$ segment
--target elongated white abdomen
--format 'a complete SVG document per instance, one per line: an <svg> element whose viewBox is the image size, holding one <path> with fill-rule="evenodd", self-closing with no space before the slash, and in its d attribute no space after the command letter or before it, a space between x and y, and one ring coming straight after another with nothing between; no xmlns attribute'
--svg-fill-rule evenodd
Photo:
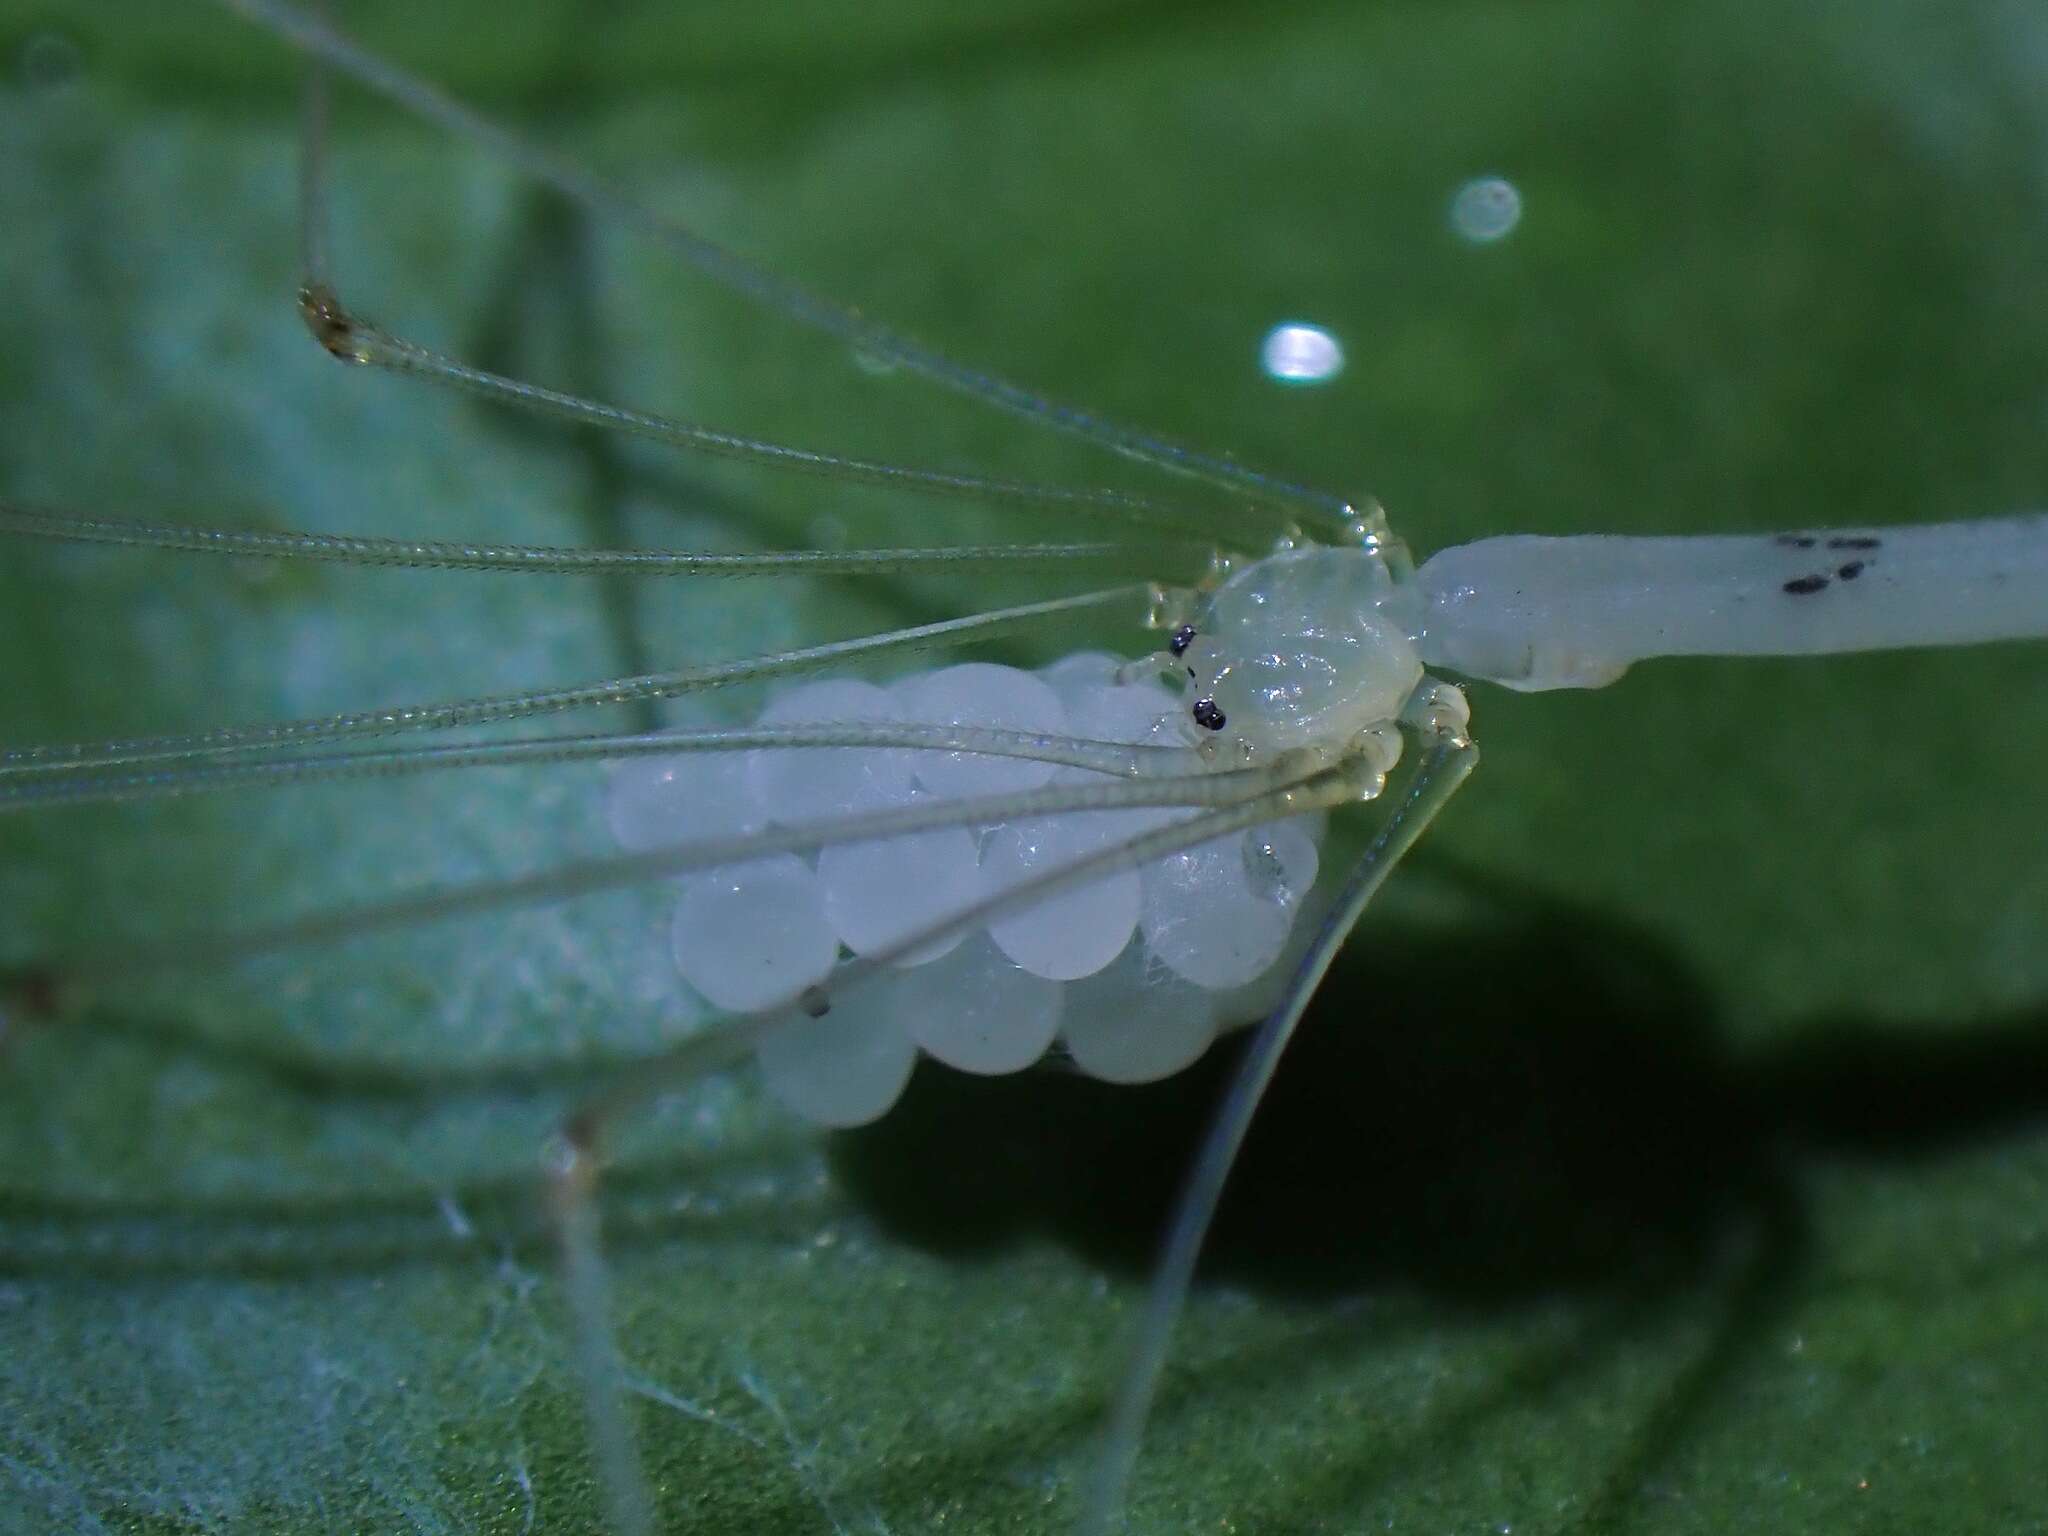
<svg viewBox="0 0 2048 1536"><path fill-rule="evenodd" d="M1502 536L1442 550L1416 574L1426 605L1421 645L1424 662L1521 689L1600 686L1640 659L1682 655L1813 655L2037 637L2048 631L2048 514L1932 525L1705 537Z"/></svg>

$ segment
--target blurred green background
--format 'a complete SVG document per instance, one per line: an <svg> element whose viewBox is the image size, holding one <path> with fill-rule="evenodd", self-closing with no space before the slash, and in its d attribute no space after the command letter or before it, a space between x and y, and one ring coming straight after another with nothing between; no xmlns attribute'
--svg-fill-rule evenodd
<svg viewBox="0 0 2048 1536"><path fill-rule="evenodd" d="M1589 696L1473 695L1486 763L1332 983L1267 1114L1163 1392L1130 1515L1134 1531L2031 1531L2048 1525L2048 825L2037 767L2048 729L2040 648L1803 664L1659 663ZM1053 393L1386 505L1419 551L1495 531L1696 531L1978 516L2048 503L2048 15L2016 2L1609 3L613 5L344 6L366 41L594 164L667 212L949 350ZM691 1026L663 955L660 894L634 893L124 989L58 1024L12 1019L0 1063L0 1529L30 1531L588 1530L600 1515L531 1168L545 1129L593 1080ZM991 1084L923 1068L899 1114L868 1133L819 1138L772 1111L745 1079L708 1085L635 1127L607 1193L613 1276L643 1449L673 1531L1060 1530L1171 1184L1226 1061L1133 1093L1043 1073ZM0 20L0 496L123 515L552 543L771 544L1019 533L985 516L657 456L332 365L292 314L295 63L209 6L5 4ZM0 739L63 740L451 697L752 652L987 605L1038 583L643 585L313 570L14 545L0 559ZM341 285L386 325L534 379L827 449L1075 483L1140 483L1124 466L846 356L526 186L476 153L349 95L336 128ZM330 788L11 818L0 827L0 964L524 869L603 846L596 772ZM1291 317L1331 327L1351 367L1323 389L1279 389L1257 369L1259 337ZM1520 189L1523 221L1493 245L1451 231L1455 189L1490 173Z"/></svg>

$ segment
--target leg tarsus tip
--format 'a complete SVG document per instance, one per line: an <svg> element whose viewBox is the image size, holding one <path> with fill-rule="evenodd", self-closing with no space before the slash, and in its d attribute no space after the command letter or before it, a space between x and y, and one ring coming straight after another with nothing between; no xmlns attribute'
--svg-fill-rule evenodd
<svg viewBox="0 0 2048 1536"><path fill-rule="evenodd" d="M311 280L300 289L298 300L301 316L310 334L331 355L344 362L367 363L370 355L360 340L358 324L331 287L319 280Z"/></svg>

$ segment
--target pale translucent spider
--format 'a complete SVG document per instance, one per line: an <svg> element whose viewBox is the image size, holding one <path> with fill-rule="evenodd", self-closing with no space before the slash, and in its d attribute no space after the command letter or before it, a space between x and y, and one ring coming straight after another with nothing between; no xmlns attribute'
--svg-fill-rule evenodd
<svg viewBox="0 0 2048 1536"><path fill-rule="evenodd" d="M1983 937L1965 947L1945 899L1928 918L1930 946L1944 953L1941 964L1906 955L1872 955L1852 938L1859 922L1880 932L1897 932L1879 920L1890 902L1929 902L1932 880L1954 877L1955 866L1932 857L1883 878L1870 871L1873 860L1910 859L1917 840L1981 837L1985 806L1941 813L1921 806L1859 801L1854 810L1836 810L1826 764L1876 753L1895 763L1902 795L1919 783L1938 789L1944 765L1988 738L2004 747L2006 760L2023 754L2039 725L2038 690L2026 689L2032 663L2006 657L1921 661L1879 673L1875 663L1853 663L1849 683L1833 681L1846 674L1817 667L1809 671L1773 669L1768 686L1715 681L1705 668L1646 669L1640 685L1589 701L1539 700L1526 708L1494 691L1474 695L1490 751L1503 736L1504 757L1490 775L1502 811L1473 810L1456 847L1557 889L1628 908L1668 935L1688 932L1683 918L1702 909L1743 907L1748 919L1703 923L1706 966L1719 979L1712 946L1759 949L1787 1007L1796 1013L1889 986L1903 994L1900 1009L1907 1018L1916 988L1946 997L1962 982L1978 1006L2038 999L2040 979L2025 957L2036 952L2026 896L2045 865L2026 850L2039 842L2023 787L2030 781L1998 767L1979 768L1974 780L1997 805L1995 818L2006 840L1986 850ZM1986 618L1992 626L1984 633L2026 631L2028 614L2038 612L2039 540L2027 525L1980 526L1963 538L1959 564L1956 534L1893 532L1893 525L1908 516L1966 516L2024 504L2039 493L2024 473L2001 491L1980 485L1942 506L1814 504L1776 500L1767 484L1725 488L1757 496L1741 517L1717 515L1695 482L1714 455L1703 448L1698 461L1665 459L1656 478L1640 472L1645 462L1611 439L1626 434L1631 407L1654 414L1656 392L1617 391L1618 399L1586 414L1549 423L1546 452L1591 454L1614 447L1625 467L1615 470L1612 507L1570 506L1545 501L1542 461L1528 441L1499 445L1468 439L1465 450L1473 459L1499 447L1523 462L1513 471L1481 471L1484 495L1477 486L1461 494L1442 460L1432 465L1378 467L1400 457L1399 444L1385 427L1359 425L1354 398L1338 441L1301 446L1338 423L1318 412L1310 396L1292 396L1301 415L1260 413L1227 400L1214 406L1216 417L1165 412L1198 440L1284 447L1296 463L1307 457L1349 483L1366 466L1376 488L1402 509L1401 532L1440 549L1485 533L1534 526L1562 533L1600 528L1641 532L1854 525L1832 536L1893 541L1868 564L1868 551L1825 549L1828 534L1793 532L1785 543L1767 535L1725 545L1720 585L1689 585L1699 572L1699 546L1466 544L1438 568L1437 583L1408 589L1424 605L1390 633L1419 642L1419 655L1463 674L1521 684L1607 681L1623 661L1649 648L1641 638L1661 625L1701 622L1717 638L1662 649L1741 649L1755 638L1766 649L1834 649L1838 641L1970 637L1958 625ZM213 1156L203 1149L178 1154L171 1188L199 1207L197 1250L211 1240L234 1250L238 1232L221 1233L223 1210L238 1221L259 1219L237 1210L265 1148L296 1144L290 1072L317 1085L324 1064L345 1088L360 1061L403 1083L411 1075L436 1097L435 1070L448 1071L449 1098L458 1102L465 1070L486 1071L505 1058L530 1063L550 1083L598 1058L651 1057L675 1025L665 979L632 972L663 924L649 919L657 904L633 905L622 897L570 927L525 918L493 924L501 938L482 950L438 949L426 934L337 950L330 960L293 954L252 966L244 979L200 969L139 990L144 1001L125 1007L111 1001L81 1017L133 1028L162 1027L202 1062L195 1087L194 1067L148 1062L150 1073L125 1077L107 1054L118 1054L123 1037L97 1052L62 1030L37 1032L13 1090L24 1107L20 1183L46 1196L60 1256L143 1255L137 1267L161 1265L161 1247L123 1225L142 1218L115 1205L101 1210L90 1197L111 1188L155 1190L106 1140L107 1116L65 1102L87 1097L89 1084L148 1082L147 1108L133 1110L137 1158L161 1156L165 1142L174 1142L181 1095L202 1099L221 1091L202 1069L208 1045L230 1056L270 1060L262 1054L267 1044L287 1081L249 1092L246 1137ZM460 502L483 509L476 522L435 523L433 534L501 543L726 546L716 540L741 518L702 517L686 534L656 522L612 538L572 524L549 524L521 498L531 478L572 503L580 493L595 503L634 506L634 494L593 493L536 443L529 425L485 433L485 443L456 440L476 414L428 392L332 368L320 374L315 356L272 366L300 373L256 373L251 377L195 362L236 347L233 324L277 327L290 319L255 280L227 311L207 310L211 326L184 319L186 312L146 292L135 301L132 331L136 352L107 357L89 347L74 352L47 344L39 333L32 354L54 400L42 407L53 426L22 433L8 496L111 516L215 526L306 527L420 538L419 507ZM63 709L33 698L22 701L23 738L34 742L152 730L178 731L222 722L311 716L364 705L502 693L532 684L625 674L630 668L586 664L603 650L604 626L565 606L552 621L533 611L493 610L515 599L472 594L489 579L336 572L332 583L299 569L278 582L216 585L196 562L132 552L106 555L20 550L27 578L12 595L20 642L18 672L39 679L62 676ZM525 778L515 785L481 787L486 774L447 775L446 785L411 779L367 786L320 786L275 797L249 793L148 804L87 822L92 812L53 812L11 835L10 891L20 891L36 941L8 958L38 959L47 954L97 949L89 940L204 930L247 932L282 891L291 910L348 907L420 885L469 886L529 869L546 870L566 855L604 856L602 843L578 842L595 820L598 799L590 780ZM591 1247L574 1247L584 1257L583 1296L594 1298L600 1277L624 1293L619 1335L631 1372L633 1435L607 1421L617 1400L600 1391L600 1427L589 1443L616 1459L614 1486L629 1489L628 1445L651 1459L657 1514L684 1528L721 1520L707 1465L740 1464L742 1476L776 1480L796 1508L787 1523L818 1520L861 1526L871 1509L888 1509L893 1527L912 1524L916 1506L888 1489L862 1481L857 1469L901 1465L906 1458L944 1448L953 1430L933 1434L892 1407L897 1391L959 1393L949 1401L975 1402L969 1394L984 1383L940 1380L951 1367L937 1350L927 1361L905 1340L905 1352L875 1370L877 1398L849 1398L842 1384L794 1409L797 1427L780 1428L807 1345L816 1359L828 1355L835 1286L859 1287L843 1274L818 1274L828 1261L810 1261L816 1306L807 1316L762 1268L723 1276L692 1272L698 1234L636 1248L630 1170L613 1210L614 1243L603 1261ZM1372 1425L1341 1453L1364 1462L1371 1477L1372 1444L1418 1414L1430 1423L1429 1403L1451 1399L1439 1422L1456 1420L1459 1389L1484 1376L1476 1351L1448 1365L1423 1345L1409 1356L1389 1355L1389 1368L1369 1378L1377 1389L1363 1411L1358 1403L1365 1382L1324 1375L1323 1385L1292 1393L1240 1382L1234 1395L1225 1384L1217 1411L1243 1445L1293 1446L1271 1485L1224 1490L1205 1484L1206 1466L1215 1459L1190 1435L1188 1415L1203 1412L1181 1401L1165 1427L1165 1445L1148 1484L1140 1482L1140 1516L1149 1524L1171 1528L1214 1518L1219 1509L1255 1526L1277 1507L1279 1524L1300 1523L1303 1509L1345 1525L1371 1515L1393 1518L1393 1498L1405 1512L1428 1507L1437 1468L1446 1458L1438 1441L1454 1436L1451 1428L1424 1442L1430 1466L1395 1477L1392 1494L1333 1487L1305 1503L1291 1489L1310 1483L1332 1425ZM335 1190L377 1186L363 1168L418 1196L419 1209L460 1250L463 1229L499 1234L506 1264L530 1274L540 1266L525 1228L489 1211L480 1171L516 1166L507 1146L553 1117L557 1106L538 1105L511 1129L468 1122L460 1102L438 1103L419 1125L384 1125L407 1117L386 1107L338 1129L327 1115L314 1116L308 1186ZM596 383L578 378L576 347L559 369L543 355L522 362L522 372L608 396L660 404L679 396L691 414L749 431L775 432L779 417L756 408L781 384L763 384L751 399L744 383L759 348L760 368L775 379L826 373L824 352L806 352L801 341L762 346L757 322L730 319L707 329L694 323L666 332L658 343L663 362L677 361L685 374L680 388L651 369ZM399 130L368 142L396 168L400 213L380 217L358 205L346 221L339 282L350 300L410 336L436 311L431 299L472 302L472 295L489 290L494 280L489 255L455 257L450 294L410 294L401 271L450 239L427 215L460 213L461 198L410 193L401 186L425 155L463 158L467 163L474 147L422 151ZM907 418L876 458L965 463L1009 476L1091 486L1112 480L1120 491L1129 483L1080 456L1046 458L1020 428L996 444L992 464L981 430L948 413L899 375L842 403L831 384L822 384L812 426L842 421L854 400L880 397L874 410L883 422L891 410ZM58 248L38 252L27 308L56 317L76 292L90 294L93 286L76 278L77 264L121 253L119 273L102 274L103 286L151 285L147 214L128 212L122 193L149 184L153 168L145 146L112 173L74 167L76 186L66 190L127 236L98 243L92 214L66 218ZM390 1358L405 1347L380 1327L344 1323L327 1348L307 1350L303 1380L267 1368L281 1405L267 1416L290 1422L290 1404L314 1404L299 1424L346 1422L355 1402L333 1384L368 1380L366 1421L401 1443L420 1443L428 1432L394 1414ZM1284 720L1265 722L1270 729L1250 732L1257 695L1241 691L1234 653L1216 649L1218 626L1194 602L1161 615L1193 627L1186 652L1196 673L1188 696L1185 739L1213 743L1208 756L1242 755L1247 746L1255 757L1305 747L1329 748L1333 733L1317 730L1308 741L1285 741ZM1033 1309L1033 1340L1042 1345L1055 1318L1092 1330L1068 1358L1086 1361L1091 1351L1104 1352L1115 1332L1109 1309L1089 1310L1086 1266L1040 1267L1035 1259L1014 1258L1000 1278L1006 1300L979 1310L964 1300L956 1325L964 1338L979 1329L996 1347L1017 1304ZM204 1399L233 1381L236 1392L249 1390L218 1355L231 1356L241 1331L274 1328L276 1296L241 1297L252 1321L209 1332L195 1321L181 1322L173 1334L202 1364L183 1378L168 1368L155 1336L142 1339L140 1350L156 1371L136 1377L150 1389ZM295 1245L290 1232L280 1237L253 1230L241 1264L266 1243L312 1272L312 1288L300 1296L308 1311L328 1305L344 1320L375 1314L375 1306L353 1291L343 1233L327 1247ZM273 241L274 252L287 217L281 187L263 187L259 175L282 176L283 129L268 127L256 151L229 142L217 176L252 178L248 199L261 214L222 238L232 251L244 239ZM807 621L823 616L760 593L731 605L738 624L726 624L721 656L761 653L820 638ZM686 584L672 603L672 584L652 583L661 607L638 642L666 666L666 657L695 658L689 646L729 599ZM1398 306L1371 311L1372 325L1347 327L1351 374L1405 373L1415 393L1426 399L1429 352L1419 339L1402 358L1392 318ZM112 451L133 406L106 401L178 396L190 388L184 431L164 426L151 439L162 444L141 484L125 466L127 456ZM1080 1387L1062 1383L1057 1414L1076 1423L1061 1445L1046 1448L1057 1457L1059 1486L1073 1486L1085 1457L1078 1420L1091 1416L1102 1392L1119 1376L1105 1359ZM294 618L215 631L213 610L241 601L260 614L284 613L277 594L293 582L318 582L323 603L339 609L331 628ZM770 506L798 504L800 522L769 533L767 543L830 546L833 531L804 526L855 493L832 483L775 492ZM560 1497L549 1468L534 1471L515 1456L522 1439L488 1408L483 1419L509 1491L503 1507L515 1528L520 1510L517 1488L541 1486L543 1499ZM904 607L916 618L980 611L1010 604L1011 583L974 568L972 595L965 603L956 591L933 597L913 587ZM747 1189L743 1170L727 1186L687 1158L668 1170L667 1191L687 1210L731 1206ZM1644 562L1640 585L1657 610L1647 619L1608 607L1611 624L1595 624L1583 604L1618 592L1614 569L1594 570L1590 560L1618 556ZM423 605L474 603L474 652L440 638L423 645L406 634L408 616ZM188 1505L218 1523L223 1518L261 1519L247 1510L206 1506L208 1488L191 1461L141 1466L135 1486L180 1488ZM65 150L93 142L77 99L39 145L38 171L22 170L30 188L47 188L65 164ZM1396 657L1400 686L1375 684L1361 690L1372 702L1333 736L1338 742L1386 725L1407 710L1415 680ZM1202 1325L1188 1342L1196 1368L1229 1374L1230 1309L1239 1304L1227 1296L1205 1303ZM516 223L514 179L497 169L460 181L485 227ZM1724 805L1710 805L1696 819L1686 816L1688 788L1705 780L1755 782L1759 808L1736 825ZM115 643L96 655L92 616L64 610L82 590L106 604L115 593L139 640ZM1849 906L1840 923L1771 948L1772 928L1784 928L1787 912L1809 911L1810 893L1842 893ZM446 426L447 453L379 465L378 443L402 440L416 413L431 413L434 429ZM1515 1412L1488 1428L1484 1452L1463 1454L1474 1465L1515 1464L1532 1438ZM1464 176L1500 163L1500 150L1481 145L1458 166L1433 180L1421 202L1438 221ZM951 524L934 537L920 504L912 504L919 543L1014 542L1029 524L998 524L985 540L979 523ZM1456 752L1460 733L1454 702L1442 694L1417 699L1411 721ZM1248 1356L1292 1338L1298 1356L1303 1332L1281 1308L1266 1313L1235 1345ZM835 1236L835 1229L810 1217L801 1178L784 1178L770 1192L774 1208L797 1229ZM1175 542L1194 546L1188 569L1139 571L1191 589L1201 578L1200 562L1216 535L1210 525L1171 530ZM1621 814L1636 793L1669 807L1664 841L1631 857L1605 840L1661 833L1657 818ZM1563 1376L1568 1347L1533 1327L1524 1363L1525 1369ZM1507 1492L1487 1511L1464 1506L1466 1515L1540 1520L1549 1505L1531 1493ZM1018 1506L983 1492L938 1490L963 1502L971 1519L990 1524L1018 1516ZM661 1316L665 1336L706 1338L706 1354L680 1357L644 1347L651 1311ZM1255 538L1231 523L1243 510L1234 505L1204 514L1221 520L1244 559L1256 559L1278 530L1260 527ZM273 458L331 461L341 467L309 473L304 463L293 463L299 484L290 506L271 488ZM1278 294L1242 324L1248 361L1260 328L1301 305L1298 294ZM333 1447L346 1437L324 1442L316 1429L296 1441L281 1427L250 1438L258 1446L294 1444L345 1465ZM1713 595L1736 591L1772 605L1763 626L1729 615ZM1694 838L1713 843L1718 857L1682 861L1679 880L1659 878L1658 864ZM289 1508L293 1489L264 1461L247 1478L260 1496ZM940 140L968 164L973 157L963 151L980 139L948 125L943 110L925 152L936 155ZM1026 278L1003 301L985 300L978 309L1030 312L1029 280L1040 263L1017 261ZM218 912L187 912L209 885L247 882L250 900L223 893ZM1525 225L1500 250L1515 251L1514 240L1535 240L1543 229L1544 199L1533 183ZM1373 1126L1389 1122L1369 1110L1349 1133L1367 1159L1385 1158L1389 1150L1372 1146ZM741 498L749 515L766 495L755 480L716 483L712 495ZM1884 629L1859 635L1845 626L1860 610L1843 606L1870 594ZM350 452L303 446L331 436L351 445L370 467L340 490ZM1529 735L1538 705L1576 711L1554 736ZM1484 589L1504 583L1542 582L1531 611ZM507 1282L505 1315L515 1330L532 1324L521 1282ZM505 835L497 812L517 801L532 807L530 834ZM1030 1394L1010 1398L995 1433L1007 1439L1028 1419ZM60 1421L33 1444L10 1447L17 1465L53 1440L62 1446L77 1426ZM632 458L608 459L597 449L590 460L630 485L647 470ZM781 254L806 274L832 267L798 241ZM753 1121L751 1100L723 1109L741 1146ZM303 884L278 884L261 873L268 863L304 864ZM501 1332L480 1325L473 1345L476 1359L495 1360ZM797 441L857 445L861 438L828 430L784 434ZM221 396L242 389L249 409L223 430ZM1483 595L1448 631L1428 617L1467 602L1468 589ZM1577 1420L1595 1420L1604 1412L1602 1394L1594 1391L1572 1403ZM561 1396L578 1379L576 1369L556 1363L544 1389ZM1700 405L1700 432L1740 435L1709 405ZM345 201L371 156L344 163L338 180ZM1348 263L1370 262L1370 244L1357 238L1337 241ZM1036 1490L1020 1496L1027 1518L1056 1521ZM35 1271L37 1232L24 1228L17 1240L25 1267ZM607 243L595 259L607 270L638 259ZM355 1466L374 1478L390 1470L383 1451L366 1454ZM548 250L560 229L539 215L532 248ZM690 1421L687 1410L716 1397L712 1417L734 1427ZM1368 1315L1335 1325L1347 1334L1371 1334L1378 1318ZM206 232L176 227L166 237L202 249ZM1238 592L1269 594L1271 573L1246 577ZM150 1316L184 1317L178 1298L159 1298ZM971 252L971 231L947 229L948 249ZM1444 976L1442 991L1479 988L1481 977ZM735 397L712 393L722 372L741 376ZM211 465L210 434L221 430L226 469ZM586 1321L585 1344L601 1356L595 1307ZM1570 1492L1598 1508L1603 1494L1582 1480ZM669 1126L685 1150L702 1150L689 1126ZM1159 326L1133 318L1138 340L1150 346ZM999 1462L1028 1484L1032 1460ZM615 1513L631 1520L631 1492L615 1492ZM119 1372L99 1372L100 1391L121 1390ZM1140 1403L1147 1387L1143 1372L1124 1377ZM351 630L370 636L361 651L336 638ZM86 1149L51 1158L48 1147L85 1141ZM682 498L694 506L711 499L700 482ZM1080 383L1124 398L1113 379ZM1722 369L1706 381L1723 389L1738 370ZM1069 645L1047 647L1022 659L1045 661ZM1876 962L1880 979L1843 979ZM71 391L93 402L91 412L64 402ZM162 281L174 291L189 278L173 269ZM555 1097L582 1098L585 1089L564 1083ZM603 1385L606 1370L601 1359L584 1372ZM571 239L561 261L573 270L579 257ZM1486 330L1463 340L1491 346L1498 339ZM990 117L1011 121L999 92ZM1866 821L1885 823L1868 839L1855 829ZM505 1360L535 1359L536 1351L505 1350ZM733 1249L712 1243L718 1264L730 1261ZM865 627L902 621L879 611ZM206 178L194 178L194 202L203 202ZM1715 727L1702 731L1692 715L1715 716ZM176 1432L164 1432L165 1455L180 1444ZM1167 481L1168 505L1180 508L1179 490ZM1438 333L1432 343L1455 347L1461 338ZM540 1015L561 1037L550 1041L539 1027ZM1106 1519L1111 1502L1098 1500L1093 1518ZM2018 609L1987 608L2004 594ZM1024 370L1058 377L1057 364ZM1628 1446L1614 1453L1624 1464L1637 1454ZM25 513L16 531L30 532L34 517ZM1142 296L1133 295L1133 316L1145 314ZM848 1305L847 1329L858 1327L857 1310ZM1340 537L1340 528L1314 528L1324 538ZM708 394L717 407L700 410L699 394ZM238 829L233 843L218 835L226 826ZM131 359L152 359L142 377ZM1369 985L1355 995L1367 1003L1376 995ZM979 1464L962 1481L983 1482ZM1160 1293L1171 1303L1177 1286L1169 1282ZM1048 105L1043 110L1046 125L1061 115ZM825 638L855 631L828 625ZM1192 492L1186 505L1212 509ZM1382 957L1385 969L1399 969L1398 957ZM574 1161L564 1169L574 1177L586 1166ZM44 714L61 719L60 727L44 727ZM1183 258L1194 260L1202 247L1190 244ZM1432 630L1443 639L1434 653L1429 650ZM329 334L346 349L350 333ZM1356 1238L1361 1247L1372 1241L1369 1229ZM1084 636L1088 644L1103 638L1098 629ZM1848 566L1864 562L1854 576L1842 576ZM1247 366L1247 391L1259 386ZM1418 749L1411 745L1406 766L1413 767ZM1030 330L1029 320L1014 322L1018 332ZM1053 584L1053 590L1072 590L1077 583ZM1172 627L1153 642L1165 647ZM1541 760L1547 755L1555 765L1547 774ZM336 846L354 850L337 861Z"/></svg>

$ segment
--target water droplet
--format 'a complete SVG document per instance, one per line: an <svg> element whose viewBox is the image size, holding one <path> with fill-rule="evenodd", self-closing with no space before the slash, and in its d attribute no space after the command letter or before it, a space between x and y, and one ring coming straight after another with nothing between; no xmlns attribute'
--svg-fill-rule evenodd
<svg viewBox="0 0 2048 1536"><path fill-rule="evenodd" d="M1261 348L1262 367L1269 377L1289 385L1310 385L1326 383L1342 373L1345 361L1342 345L1329 331L1311 324L1290 322L1277 325L1267 333Z"/></svg>
<svg viewBox="0 0 2048 1536"><path fill-rule="evenodd" d="M1486 176L1469 180L1457 189L1450 203L1449 222L1454 233L1473 244L1490 244L1503 239L1517 227L1522 213L1521 195L1512 183L1499 176Z"/></svg>

